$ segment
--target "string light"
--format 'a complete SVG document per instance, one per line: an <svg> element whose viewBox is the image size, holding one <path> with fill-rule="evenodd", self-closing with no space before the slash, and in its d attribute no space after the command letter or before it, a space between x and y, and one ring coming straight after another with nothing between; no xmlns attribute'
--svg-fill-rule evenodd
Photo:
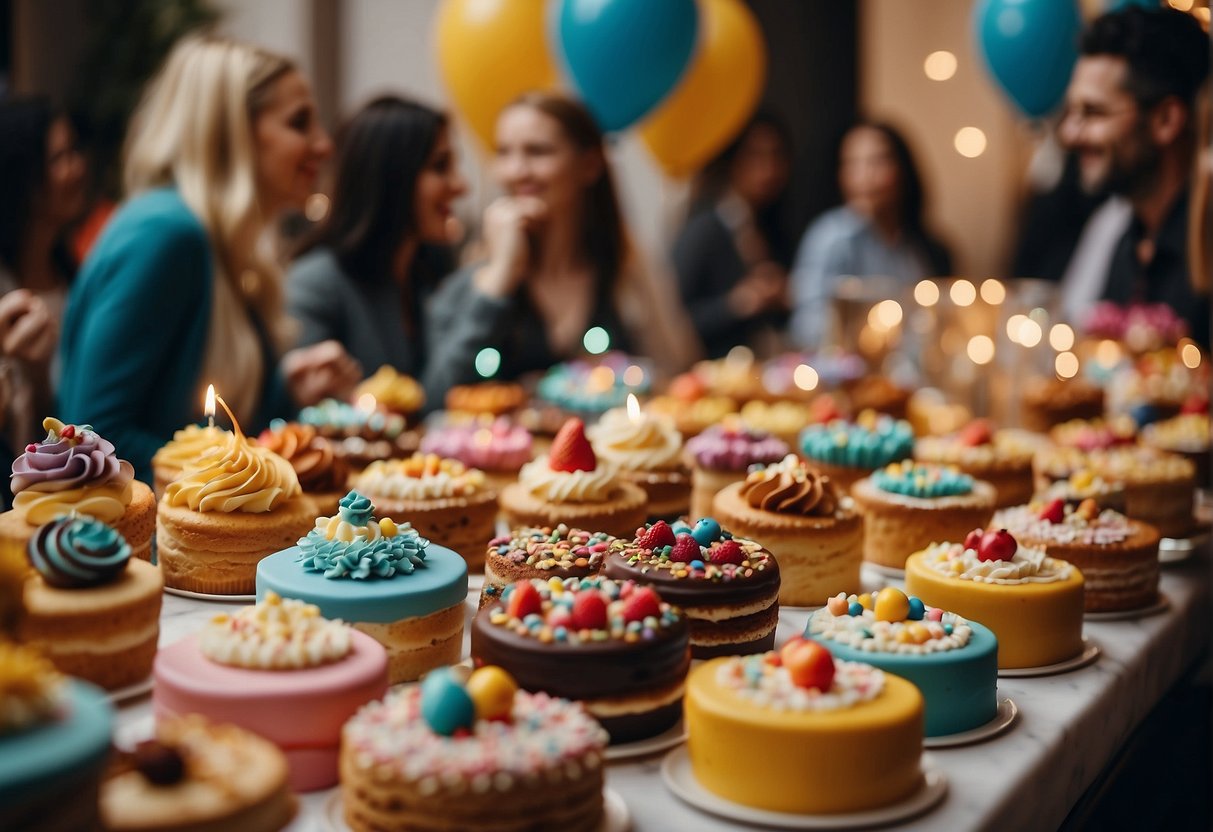
<svg viewBox="0 0 1213 832"><path fill-rule="evenodd" d="M1002 283L996 279L991 278L986 280L981 284L980 293L982 298L987 304L994 305L1000 305L1006 299L1006 290Z"/></svg>
<svg viewBox="0 0 1213 832"><path fill-rule="evenodd" d="M1063 323L1058 323L1051 328L1049 335L1049 342L1052 348L1060 352L1068 351L1073 347L1075 340L1075 335L1071 327Z"/></svg>
<svg viewBox="0 0 1213 832"><path fill-rule="evenodd" d="M967 353L969 357L975 364L982 365L988 364L993 360L995 352L995 346L993 340L985 335L976 335L969 339L967 349Z"/></svg>
<svg viewBox="0 0 1213 832"><path fill-rule="evenodd" d="M972 305L976 299L977 295L977 291L973 284L969 281L964 279L954 281L950 289L950 297L953 303L961 307L966 307Z"/></svg>
<svg viewBox="0 0 1213 832"><path fill-rule="evenodd" d="M914 290L914 298L917 303L924 307L932 307L937 303L940 297L940 293L937 284L933 281L924 279L917 283Z"/></svg>
<svg viewBox="0 0 1213 832"><path fill-rule="evenodd" d="M944 81L953 77L957 71L958 63L956 56L951 52L943 50L930 53L924 61L924 72L929 79L936 81Z"/></svg>
<svg viewBox="0 0 1213 832"><path fill-rule="evenodd" d="M595 326L586 331L583 338L583 345L587 352L594 355L598 355L608 351L610 344L610 339L609 335L605 329L599 326Z"/></svg>
<svg viewBox="0 0 1213 832"><path fill-rule="evenodd" d="M977 158L983 154L987 146L987 139L985 133L977 127L967 126L956 132L954 139L954 147L959 154L967 158Z"/></svg>
<svg viewBox="0 0 1213 832"><path fill-rule="evenodd" d="M1057 355L1055 361L1055 369L1058 376L1064 379L1070 379L1077 375L1079 368L1079 362L1077 357L1073 352L1064 351Z"/></svg>
<svg viewBox="0 0 1213 832"><path fill-rule="evenodd" d="M501 362L501 355L497 349L490 347L485 347L478 352L474 361L474 366L478 375L483 378L490 378L499 370Z"/></svg>
<svg viewBox="0 0 1213 832"><path fill-rule="evenodd" d="M819 382L819 376L816 370L807 364L799 364L793 372L793 380L797 387L805 391L811 391L815 389Z"/></svg>

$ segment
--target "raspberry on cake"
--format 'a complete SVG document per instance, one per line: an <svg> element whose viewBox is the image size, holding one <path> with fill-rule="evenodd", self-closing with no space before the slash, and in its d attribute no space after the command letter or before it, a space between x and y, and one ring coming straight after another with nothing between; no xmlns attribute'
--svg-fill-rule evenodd
<svg viewBox="0 0 1213 832"><path fill-rule="evenodd" d="M778 617L781 572L775 558L756 541L735 537L712 518L702 518L692 527L678 521L672 527L663 521L638 529L634 540L619 539L611 545L604 570L605 576L618 580L630 580L654 588L662 599L680 608L689 622L692 656L697 659L763 651L773 646Z"/></svg>
<svg viewBox="0 0 1213 832"><path fill-rule="evenodd" d="M346 491L346 485L350 474L349 467L336 453L331 443L319 435L314 426L274 419L269 428L259 435L257 442L285 459L294 469L302 491L310 497L320 513L335 513L339 501Z"/></svg>
<svg viewBox="0 0 1213 832"><path fill-rule="evenodd" d="M61 516L73 513L85 515L112 525L129 543L133 556L151 562L151 539L155 532L157 503L150 487L135 479L132 464L117 457L114 445L100 436L88 425L66 425L56 418L48 417L42 423L48 435L39 442L29 444L12 464L11 489L14 496L12 510L0 514L0 546L22 557L29 540L37 528Z"/></svg>
<svg viewBox="0 0 1213 832"><path fill-rule="evenodd" d="M599 829L603 819L603 753L607 735L579 704L522 690L503 669L486 665L467 675L461 668L437 669L419 686L402 689L364 707L344 726L341 755L341 790L345 821L354 832L388 829L407 829L426 832L552 829L587 832Z"/></svg>
<svg viewBox="0 0 1213 832"><path fill-rule="evenodd" d="M824 594L839 590L858 590L863 546L863 521L850 497L840 496L832 480L790 455L777 464L754 468L743 481L729 486L717 494L712 506L716 517L736 534L755 541L769 550L778 562L782 579L779 595L780 603L789 606L806 606L816 603Z"/></svg>
<svg viewBox="0 0 1213 832"><path fill-rule="evenodd" d="M643 522L647 514L646 493L641 487L622 478L614 466L598 460L580 419L569 419L560 429L553 441L547 456L539 457L521 468L517 482L506 487L500 497L502 511L512 527L565 525L599 531L614 535L628 535Z"/></svg>
<svg viewBox="0 0 1213 832"><path fill-rule="evenodd" d="M923 697L912 683L864 663L837 660L820 644L796 636L778 652L714 659L695 668L689 676L686 701L687 747L694 776L705 789L730 801L765 810L801 814L830 814L856 812L887 806L910 796L922 786Z"/></svg>
<svg viewBox="0 0 1213 832"><path fill-rule="evenodd" d="M480 610L473 622L471 653L476 665L498 665L512 674L522 688L580 701L609 733L613 744L658 735L676 723L680 716L685 677L690 664L688 629L684 615L647 587L595 577L521 581L507 586L500 599Z"/></svg>
<svg viewBox="0 0 1213 832"><path fill-rule="evenodd" d="M607 411L588 432L595 455L618 468L621 478L640 486L646 492L648 516L671 519L686 513L689 507L690 487L689 474L681 462L682 437L670 421L641 411L636 396L628 394L627 409L617 408Z"/></svg>
<svg viewBox="0 0 1213 832"><path fill-rule="evenodd" d="M160 570L146 561L131 558L130 544L112 527L86 516L67 516L40 527L28 544L28 556L37 573L26 581L24 589L24 612L19 618L18 639L40 649L64 673L112 690L138 683L149 677L157 648L163 584Z"/></svg>
<svg viewBox="0 0 1213 832"><path fill-rule="evenodd" d="M1088 498L1076 506L1058 497L1000 511L994 517L994 525L1006 528L1027 546L1044 549L1049 556L1071 563L1080 569L1084 578L1084 607L1087 613L1137 609L1153 605L1158 599L1159 569L1158 551L1160 536L1152 526L1131 519L1116 511L1100 508L1096 501Z"/></svg>
<svg viewBox="0 0 1213 832"><path fill-rule="evenodd" d="M452 459L444 459L432 454L417 453L407 459L375 462L353 480L352 487L373 500L382 516L409 522L424 536L438 542L464 557L471 572L483 569L482 555L486 542L494 537L498 500L497 493L488 486L483 472Z"/></svg>
<svg viewBox="0 0 1213 832"><path fill-rule="evenodd" d="M596 574L602 569L606 551L615 538L602 532L588 532L561 524L556 527L524 528L515 530L509 535L496 538L487 545L485 579L479 602L480 608L499 598L503 589L510 583L533 578L551 579L581 578Z"/></svg>
<svg viewBox="0 0 1213 832"><path fill-rule="evenodd" d="M387 518L375 519L375 506L364 496L353 490L342 500L337 515L317 518L313 529L294 546L269 556L258 565L256 582L258 597L263 598L272 592L316 605L323 616L343 620L380 642L387 649L391 684L414 680L431 668L459 661L464 627L463 603L467 593L467 566L461 555L423 539L407 522L399 525Z"/></svg>
<svg viewBox="0 0 1213 832"><path fill-rule="evenodd" d="M863 560L892 568L903 569L908 556L934 542L962 537L971 528L987 525L993 513L996 494L993 486L950 467L905 461L888 465L852 486L852 495L862 514L864 523Z"/></svg>
<svg viewBox="0 0 1213 832"><path fill-rule="evenodd" d="M989 628L933 606L890 586L876 594L836 595L810 617L804 635L825 645L836 658L865 662L914 683L925 699L925 735L931 737L959 733L979 727L996 717L997 641Z"/></svg>
<svg viewBox="0 0 1213 832"><path fill-rule="evenodd" d="M324 619L316 606L268 593L263 601L232 614L217 614L203 631L162 649L156 659L153 707L158 722L186 714L199 714L216 722L230 722L275 743L287 756L291 789L302 791L329 787L337 782L337 758L341 726L359 707L385 694L388 685L386 652L374 639L337 621Z"/></svg>
<svg viewBox="0 0 1213 832"><path fill-rule="evenodd" d="M946 609L989 628L998 639L998 665L1000 669L1047 666L1074 658L1082 652L1082 627L1084 580L1082 573L1068 562L1047 556L1044 549L1021 544L1006 528L971 530L963 543L938 543L910 556L906 564L906 592L919 598L926 604Z"/></svg>

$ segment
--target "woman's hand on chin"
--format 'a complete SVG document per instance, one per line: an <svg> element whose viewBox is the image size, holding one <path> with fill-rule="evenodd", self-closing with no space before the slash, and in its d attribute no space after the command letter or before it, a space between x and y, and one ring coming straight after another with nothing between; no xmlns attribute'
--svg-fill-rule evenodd
<svg viewBox="0 0 1213 832"><path fill-rule="evenodd" d="M358 362L351 357L339 341L327 340L311 346L291 350L282 358L282 367L289 392L296 403L301 406L307 406L329 397L348 400L363 377L363 370Z"/></svg>

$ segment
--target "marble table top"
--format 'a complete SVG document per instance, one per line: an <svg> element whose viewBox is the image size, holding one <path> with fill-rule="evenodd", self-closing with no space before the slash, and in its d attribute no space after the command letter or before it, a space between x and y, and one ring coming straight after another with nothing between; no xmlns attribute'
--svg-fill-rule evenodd
<svg viewBox="0 0 1213 832"><path fill-rule="evenodd" d="M1012 698L1020 710L1017 723L1003 736L972 746L929 750L934 765L948 777L948 790L943 802L923 816L894 827L900 829L1045 829L1058 827L1133 729L1208 645L1210 637L1210 570L1203 552L1187 562L1163 566L1161 588L1171 604L1165 612L1134 620L1085 622L1085 635L1102 649L1102 656L1091 666L1051 677L999 679L999 696ZM661 754L644 760L612 763L607 772L607 784L625 798L636 832L679 830L711 832L741 828L736 824L693 809L668 791L660 775ZM165 595L160 643L162 647L198 630L213 615L235 606ZM309 832L329 829L322 810L334 790L302 796L302 812L290 829ZM150 696L144 696L119 708L116 730L129 734L150 731ZM802 631L809 613L781 610L778 643ZM900 584L864 566L865 588ZM469 619L476 609L474 592L466 603Z"/></svg>

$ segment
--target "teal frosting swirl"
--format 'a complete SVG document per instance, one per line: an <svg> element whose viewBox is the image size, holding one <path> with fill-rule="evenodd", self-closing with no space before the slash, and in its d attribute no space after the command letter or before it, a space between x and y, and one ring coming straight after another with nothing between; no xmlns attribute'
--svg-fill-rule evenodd
<svg viewBox="0 0 1213 832"><path fill-rule="evenodd" d="M374 507L370 499L352 489L339 503L339 514L344 521L354 526L360 527L365 526L373 519Z"/></svg>
<svg viewBox="0 0 1213 832"><path fill-rule="evenodd" d="M31 563L49 585L60 588L76 588L98 586L115 580L123 573L131 556L131 549L125 538L109 525L89 517L61 517L40 527L28 543L28 553Z"/></svg>
<svg viewBox="0 0 1213 832"><path fill-rule="evenodd" d="M857 424L838 420L825 425L813 425L805 429L800 436L800 446L803 454L808 458L839 466L874 469L911 456L913 449L913 434L910 425L904 421L882 416L877 419L873 430Z"/></svg>
<svg viewBox="0 0 1213 832"><path fill-rule="evenodd" d="M967 495L973 492L973 478L967 475L946 467L911 463L907 461L899 465L893 465L880 469L872 474L872 483L882 491L912 497L925 499Z"/></svg>

